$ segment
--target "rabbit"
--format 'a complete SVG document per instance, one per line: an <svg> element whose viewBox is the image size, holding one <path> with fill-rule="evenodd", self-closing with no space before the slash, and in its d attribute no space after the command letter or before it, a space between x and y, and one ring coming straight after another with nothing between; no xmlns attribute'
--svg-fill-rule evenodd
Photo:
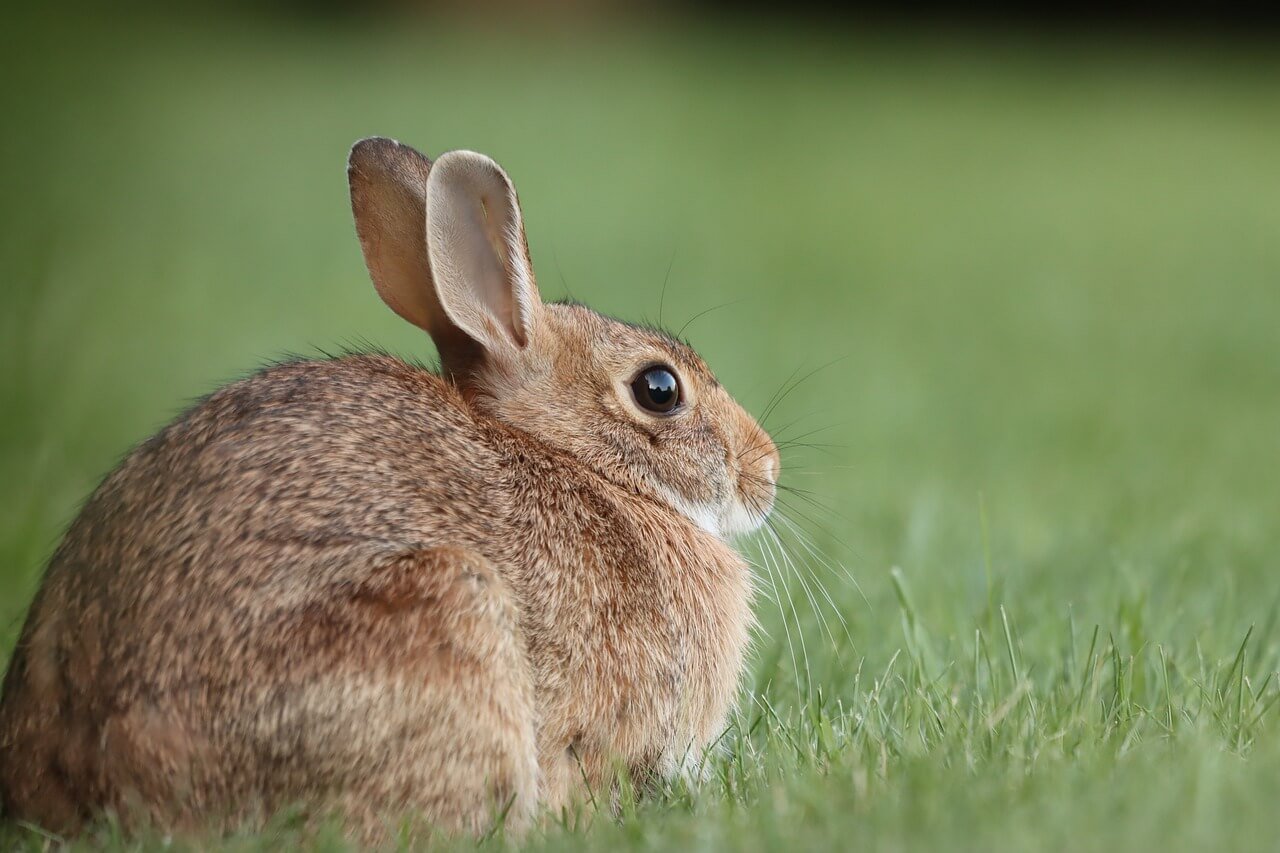
<svg viewBox="0 0 1280 853"><path fill-rule="evenodd" d="M485 155L458 149L431 160L393 139L368 138L350 150L348 177L356 231L375 289L391 310L430 335L440 356L438 373L376 351L278 363L214 392L131 452L90 497L51 559L9 664L0 701L0 803L7 816L70 833L103 814L176 832L251 825L286 807L338 818L356 838L388 838L399 815L415 815L444 833L523 832L544 815L614 792L621 772L642 784L690 772L722 733L742 672L753 621L751 572L731 541L764 523L773 505L781 461L771 437L732 399L692 348L661 331L608 318L579 304L543 302L535 285L517 193L506 173Z"/></svg>

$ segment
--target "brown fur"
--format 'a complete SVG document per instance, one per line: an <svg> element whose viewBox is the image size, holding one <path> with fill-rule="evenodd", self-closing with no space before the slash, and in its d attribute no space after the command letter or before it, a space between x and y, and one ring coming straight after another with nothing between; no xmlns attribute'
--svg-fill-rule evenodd
<svg viewBox="0 0 1280 853"><path fill-rule="evenodd" d="M430 318L453 382L383 354L281 364L216 392L133 452L90 498L51 561L9 667L0 704L0 801L8 814L65 832L106 809L176 828L256 819L288 804L343 814L364 838L382 837L400 815L417 814L448 830L480 832L504 809L509 829L526 826L540 803L554 810L593 790L607 789L618 766L641 780L690 768L720 732L740 674L751 619L749 570L723 538L692 519L730 509L759 523L772 503L778 456L767 436L724 392L692 351L662 334L612 321L581 307L533 302L504 316L529 319L520 346L463 335L437 313ZM626 382L651 360L678 368L689 402L679 417L653 418L628 405ZM369 258L373 236L357 199L357 223ZM353 154L353 199L361 179L360 146ZM402 156L373 141L365 155ZM382 281L378 289L391 303L396 285Z"/></svg>

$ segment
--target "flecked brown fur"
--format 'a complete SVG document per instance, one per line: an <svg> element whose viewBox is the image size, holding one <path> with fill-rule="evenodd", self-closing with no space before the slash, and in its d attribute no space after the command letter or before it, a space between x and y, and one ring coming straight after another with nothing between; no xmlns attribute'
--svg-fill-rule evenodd
<svg viewBox="0 0 1280 853"><path fill-rule="evenodd" d="M485 329L460 331L448 295L433 242L431 263L412 241L421 228L429 162L402 145L370 139L353 150L351 169L357 224L378 290L397 311L433 331L448 379L378 353L282 364L219 390L135 450L90 498L53 557L9 666L0 700L0 801L7 814L67 832L106 809L177 829L255 820L287 805L340 813L363 839L383 838L400 815L415 814L449 831L482 832L504 809L509 830L611 784L617 766L641 780L691 769L720 732L740 675L751 619L749 570L724 537L762 520L772 504L778 454L766 435L724 392L695 353L664 335L610 320L579 306L541 304L530 276L513 309L478 303ZM628 382L652 361L678 370L688 401L678 417L654 418L629 403ZM420 303L372 254L394 247L434 294ZM503 323L523 323L519 334L500 339ZM492 268L509 272L521 259L504 258Z"/></svg>

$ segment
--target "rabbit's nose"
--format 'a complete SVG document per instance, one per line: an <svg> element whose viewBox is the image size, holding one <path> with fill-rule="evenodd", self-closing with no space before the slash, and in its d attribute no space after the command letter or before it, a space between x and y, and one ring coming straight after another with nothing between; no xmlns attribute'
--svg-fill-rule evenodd
<svg viewBox="0 0 1280 853"><path fill-rule="evenodd" d="M777 454L773 454L762 460L762 475L770 486L776 486L780 467L780 462Z"/></svg>

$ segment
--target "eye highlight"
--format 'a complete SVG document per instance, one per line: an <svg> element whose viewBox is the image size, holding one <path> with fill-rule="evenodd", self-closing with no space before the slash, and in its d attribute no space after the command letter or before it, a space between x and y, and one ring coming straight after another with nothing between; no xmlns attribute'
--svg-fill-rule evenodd
<svg viewBox="0 0 1280 853"><path fill-rule="evenodd" d="M654 414L664 415L673 412L679 405L682 397L680 385L673 369L664 365L653 365L642 370L631 383L632 392L637 404L643 409Z"/></svg>

